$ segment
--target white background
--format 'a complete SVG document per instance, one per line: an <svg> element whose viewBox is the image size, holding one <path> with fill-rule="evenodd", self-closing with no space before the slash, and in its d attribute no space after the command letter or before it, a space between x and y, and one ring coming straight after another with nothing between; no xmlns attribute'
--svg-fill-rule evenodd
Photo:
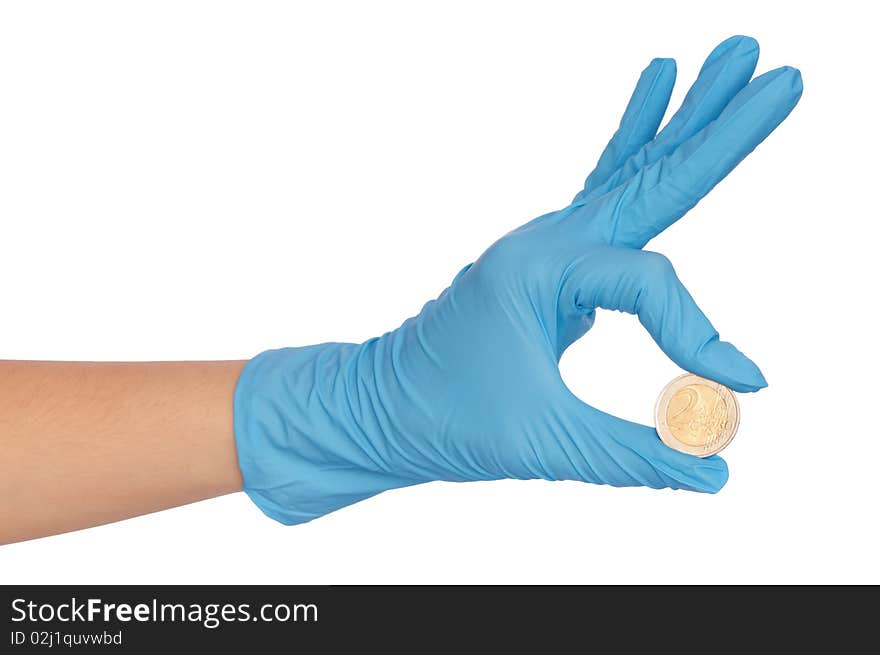
<svg viewBox="0 0 880 655"><path fill-rule="evenodd" d="M0 548L0 582L211 583L880 582L878 523L877 323L878 269L876 32L869 3L736 2L719 9L704 2L505 2L382 3L152 2L5 2L0 10L0 277L2 281L2 358L118 360L247 358L266 348L334 340L360 341L394 327L442 290L459 269L510 228L569 202L615 128L639 72L653 56L675 57L680 65L674 110L713 45L733 33L750 34L763 44L759 72L788 63L803 70L805 93L793 115L694 211L648 246L666 254L719 331L762 365L771 387L741 398L742 430L727 452L732 479L718 496L545 482L436 483L390 492L302 526L284 527L264 517L242 493L90 530ZM678 373L631 316L603 312L593 330L561 362L565 378L583 400L649 424L657 391Z"/></svg>

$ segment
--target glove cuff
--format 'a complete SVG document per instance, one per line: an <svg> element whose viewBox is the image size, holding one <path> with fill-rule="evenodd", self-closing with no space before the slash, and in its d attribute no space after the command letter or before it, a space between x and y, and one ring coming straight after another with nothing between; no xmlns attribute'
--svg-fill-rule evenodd
<svg viewBox="0 0 880 655"><path fill-rule="evenodd" d="M347 378L356 367L363 345L329 343L299 348L287 348L263 352L245 365L238 380L234 396L234 429L238 460L244 483L244 491L266 515L287 525L303 523L389 489L414 484L421 480L404 479L385 472L370 453L370 441L354 419L352 407L357 405Z"/></svg>

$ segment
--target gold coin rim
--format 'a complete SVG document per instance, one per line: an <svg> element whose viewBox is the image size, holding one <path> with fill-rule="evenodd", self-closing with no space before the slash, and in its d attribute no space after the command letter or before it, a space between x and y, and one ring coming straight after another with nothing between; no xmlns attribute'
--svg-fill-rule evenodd
<svg viewBox="0 0 880 655"><path fill-rule="evenodd" d="M739 404L732 390L724 385L691 373L685 373L670 381L662 390L655 405L655 424L657 433L664 444L678 451L704 458L720 452L730 444L738 430L740 417ZM724 399L727 409L728 419L727 424L721 438L717 440L712 446L693 446L676 439L672 434L666 420L666 416L669 403L677 391L690 384L702 384L716 391Z"/></svg>

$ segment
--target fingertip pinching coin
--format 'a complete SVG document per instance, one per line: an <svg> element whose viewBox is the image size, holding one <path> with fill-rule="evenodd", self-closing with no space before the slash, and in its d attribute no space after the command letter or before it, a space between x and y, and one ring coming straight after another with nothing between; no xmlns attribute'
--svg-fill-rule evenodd
<svg viewBox="0 0 880 655"><path fill-rule="evenodd" d="M688 373L674 379L662 390L655 407L655 422L657 431L662 441L673 449L700 457L707 457L723 450L732 440L736 433L739 423L739 406L734 394L728 387L702 377Z"/></svg>

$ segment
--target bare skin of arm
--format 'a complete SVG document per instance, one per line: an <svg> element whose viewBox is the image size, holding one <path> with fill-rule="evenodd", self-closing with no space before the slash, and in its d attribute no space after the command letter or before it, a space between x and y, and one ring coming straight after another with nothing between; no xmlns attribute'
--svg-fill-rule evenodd
<svg viewBox="0 0 880 655"><path fill-rule="evenodd" d="M0 544L24 540L94 526L238 491L242 488L233 435L233 392L244 361L111 363L0 361Z"/></svg>

